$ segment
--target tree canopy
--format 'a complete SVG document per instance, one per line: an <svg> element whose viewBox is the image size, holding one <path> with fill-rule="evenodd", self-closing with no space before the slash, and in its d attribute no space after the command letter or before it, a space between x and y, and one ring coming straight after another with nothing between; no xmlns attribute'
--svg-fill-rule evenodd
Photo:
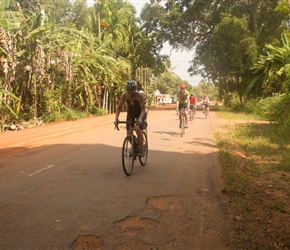
<svg viewBox="0 0 290 250"><path fill-rule="evenodd" d="M250 69L257 60L259 54L265 53L265 45L269 43L278 44L281 33L289 29L289 19L290 13L289 2L285 0L243 0L239 1L233 0L224 1L212 0L186 0L184 1L172 0L164 4L159 1L152 1L151 4L146 4L142 11L141 17L144 21L143 27L160 45L167 41L173 48L182 49L194 49L192 64L188 70L191 75L200 74L204 77L209 79L217 85L223 93L237 91L241 99L246 93L249 83L253 77Z"/></svg>

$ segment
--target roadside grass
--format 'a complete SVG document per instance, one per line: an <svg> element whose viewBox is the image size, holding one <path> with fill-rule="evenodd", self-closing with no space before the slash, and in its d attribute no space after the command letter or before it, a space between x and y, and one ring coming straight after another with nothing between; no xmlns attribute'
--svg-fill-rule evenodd
<svg viewBox="0 0 290 250"><path fill-rule="evenodd" d="M232 120L253 120L251 121L257 120L261 120L259 119L261 118L256 115L252 114L248 114L240 112L238 113L239 112L224 111L223 112L221 108L217 109L220 110L219 115L221 117L225 119Z"/></svg>
<svg viewBox="0 0 290 250"><path fill-rule="evenodd" d="M265 121L258 120L256 116L222 111L217 113L218 116L226 120L224 124L221 132L216 132L215 136L219 150L219 161L222 167L224 179L224 186L223 191L228 197L232 206L232 212L236 225L236 231L239 232L239 244L246 249L272 249L277 248L290 249L290 152L290 139L289 132Z"/></svg>

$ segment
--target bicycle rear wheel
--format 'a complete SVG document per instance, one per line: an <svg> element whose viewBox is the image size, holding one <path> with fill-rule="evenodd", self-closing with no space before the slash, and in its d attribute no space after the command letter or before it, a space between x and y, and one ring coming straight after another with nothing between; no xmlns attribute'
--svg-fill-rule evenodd
<svg viewBox="0 0 290 250"><path fill-rule="evenodd" d="M145 154L143 157L139 157L140 164L143 166L146 164L148 156L148 141L147 134L143 131L142 130L143 138L143 147Z"/></svg>
<svg viewBox="0 0 290 250"><path fill-rule="evenodd" d="M127 136L124 140L122 150L122 162L124 173L128 176L130 176L132 174L134 163L134 146L133 137L131 136Z"/></svg>

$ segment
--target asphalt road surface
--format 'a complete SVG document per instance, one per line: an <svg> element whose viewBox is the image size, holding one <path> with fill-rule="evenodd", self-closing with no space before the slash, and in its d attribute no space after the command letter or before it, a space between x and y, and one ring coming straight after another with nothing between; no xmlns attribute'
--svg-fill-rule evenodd
<svg viewBox="0 0 290 250"><path fill-rule="evenodd" d="M114 130L114 114L84 119L77 121L61 122L14 132L0 132L0 249L229 249L227 242L228 229L227 224L227 215L224 211L225 198L221 192L222 188L221 170L217 162L217 149L213 135L211 118L205 120L202 112L198 111L194 121L190 122L185 134L181 137L174 105L149 109L148 126L149 153L147 164L143 167L136 160L132 176L127 177L122 170L121 147L126 133L124 124L120 124L120 131ZM120 120L125 118L125 113L121 113Z"/></svg>

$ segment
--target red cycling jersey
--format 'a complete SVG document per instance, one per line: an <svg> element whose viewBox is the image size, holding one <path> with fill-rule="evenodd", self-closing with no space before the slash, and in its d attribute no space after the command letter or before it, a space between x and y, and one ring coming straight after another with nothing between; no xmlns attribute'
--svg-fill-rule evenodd
<svg viewBox="0 0 290 250"><path fill-rule="evenodd" d="M189 100L190 98L190 104L192 104L196 105L196 101L197 103L196 98L195 96L190 96Z"/></svg>

